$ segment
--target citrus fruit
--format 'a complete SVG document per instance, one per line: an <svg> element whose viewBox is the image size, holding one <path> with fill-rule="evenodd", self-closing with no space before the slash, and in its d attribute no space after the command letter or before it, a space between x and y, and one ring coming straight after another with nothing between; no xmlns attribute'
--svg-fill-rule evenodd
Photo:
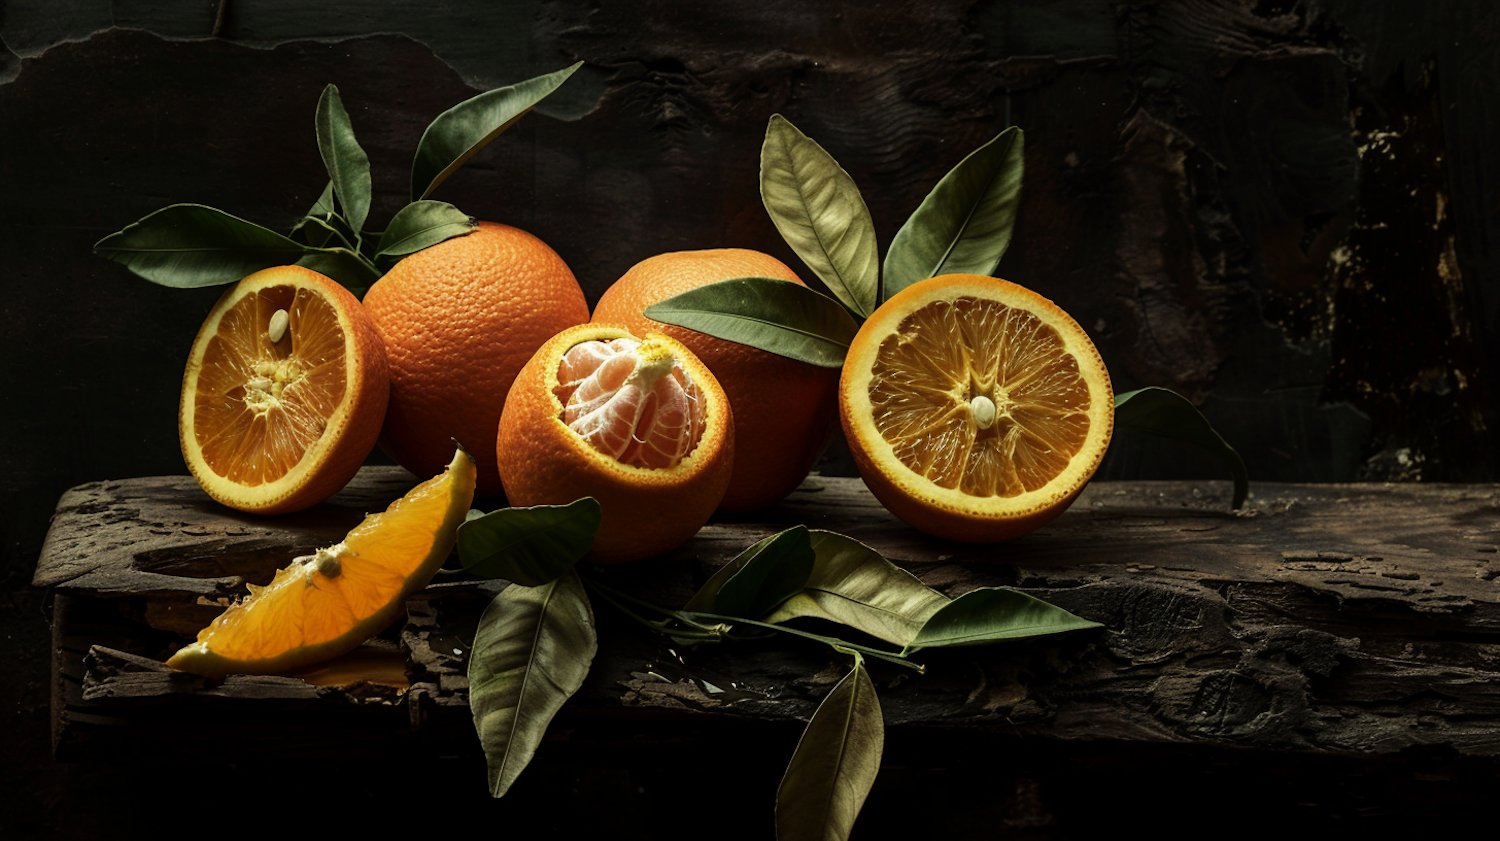
<svg viewBox="0 0 1500 841"><path fill-rule="evenodd" d="M837 369L819 367L685 328L658 322L643 315L647 307L686 291L723 280L745 277L761 277L803 283L794 272L774 257L752 250L730 248L662 253L638 263L606 290L593 311L593 322L621 324L638 335L656 331L679 340L705 363L728 396L735 420L735 461L730 486L719 509L729 514L761 509L782 499L801 483L829 441L835 422Z"/></svg>
<svg viewBox="0 0 1500 841"><path fill-rule="evenodd" d="M1053 302L1017 284L985 276L945 275L911 285L878 308L858 331L846 357L839 392L841 421L860 475L883 506L911 525L938 537L969 542L992 542L1018 537L1044 524L1065 510L1098 468L1114 429L1113 398L1109 375L1094 345L1079 325Z"/></svg>
<svg viewBox="0 0 1500 841"><path fill-rule="evenodd" d="M224 611L166 663L174 669L214 677L230 674L280 674L307 667L352 650L390 624L403 609L408 595L424 587L452 550L457 528L465 518L474 494L475 464L466 452L458 451L444 472L418 485L381 513L370 514L339 543L294 560L263 587L249 585L250 595Z"/></svg>
<svg viewBox="0 0 1500 841"><path fill-rule="evenodd" d="M447 240L403 259L369 289L363 301L386 344L391 370L391 396L379 445L397 462L419 476L435 474L446 463L455 439L478 459L478 494L498 495L502 489L492 454L501 409L516 374L539 346L563 328L588 321L588 306L580 286L564 261L539 238L511 226L481 222L473 233Z"/></svg>
<svg viewBox="0 0 1500 841"><path fill-rule="evenodd" d="M709 370L684 345L662 334L648 334L642 340L620 326L588 324L566 329L541 347L516 378L501 416L496 442L499 471L508 501L514 506L561 505L589 496L599 501L603 518L588 558L601 564L637 560L665 553L691 538L711 516L728 486L733 460L733 421L727 398Z"/></svg>
<svg viewBox="0 0 1500 841"><path fill-rule="evenodd" d="M186 465L205 491L218 502L248 512L271 514L300 510L324 500L348 483L375 445L386 409L388 390L387 359L376 328L357 298L331 279L298 265L265 269L247 276L221 296L194 340L184 376L179 409L179 438Z"/></svg>

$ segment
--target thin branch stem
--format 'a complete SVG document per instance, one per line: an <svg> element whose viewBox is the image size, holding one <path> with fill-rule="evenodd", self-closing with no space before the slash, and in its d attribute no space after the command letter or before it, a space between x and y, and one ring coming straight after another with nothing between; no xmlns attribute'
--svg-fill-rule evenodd
<svg viewBox="0 0 1500 841"><path fill-rule="evenodd" d="M652 629L678 638L717 641L725 638L725 627L738 625L755 627L769 631L791 635L823 643L836 648L863 654L924 673L925 667L894 652L884 651L832 637L815 634L789 627L734 616L667 609L600 582L591 577L584 578L588 585L630 617ZM626 605L627 602L663 616L663 621L650 621ZM675 621L686 625L693 630L670 629L666 626Z"/></svg>
<svg viewBox="0 0 1500 841"><path fill-rule="evenodd" d="M835 648L860 653L912 669L920 673L925 673L925 666L911 661L900 654L857 644L836 638L803 631L790 627L736 617L696 612L679 612L680 616L715 620L729 624L744 624L821 642Z"/></svg>

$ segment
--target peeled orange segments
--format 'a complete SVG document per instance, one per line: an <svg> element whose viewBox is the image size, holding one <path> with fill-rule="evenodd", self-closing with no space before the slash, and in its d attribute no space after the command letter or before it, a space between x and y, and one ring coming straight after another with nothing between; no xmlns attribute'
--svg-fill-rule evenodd
<svg viewBox="0 0 1500 841"><path fill-rule="evenodd" d="M456 439L479 460L478 493L488 496L502 491L491 453L502 406L515 375L538 347L563 328L588 321L589 313L584 294L566 263L539 238L511 226L481 222L474 232L448 240L404 258L370 288L363 301L386 344L391 370L390 403L380 444L393 459L417 475L432 475L443 467Z"/></svg>
<svg viewBox="0 0 1500 841"><path fill-rule="evenodd" d="M770 255L747 249L727 248L666 253L642 260L608 288L594 309L593 322L621 324L638 335L656 331L682 342L709 367L729 398L735 421L735 461L732 480L719 509L730 513L756 510L781 500L801 483L827 444L835 422L837 370L808 364L685 328L658 322L643 315L646 308L670 297L714 282L744 277L761 277L803 283L792 270Z"/></svg>
<svg viewBox="0 0 1500 841"><path fill-rule="evenodd" d="M707 367L680 343L657 333L641 339L619 326L590 324L566 329L542 346L517 376L501 414L496 444L499 472L511 506L563 505L587 496L599 501L603 516L589 559L605 563L639 560L669 551L693 536L712 514L728 486L733 460L733 423L727 399Z"/></svg>
<svg viewBox="0 0 1500 841"><path fill-rule="evenodd" d="M1028 533L1064 511L1095 472L1113 434L1113 395L1108 373L1095 347L1079 325L1054 303L1016 284L984 276L946 275L914 284L886 301L861 327L847 354L840 385L840 411L844 430L860 473L874 495L897 517L937 537L970 542L1002 541Z"/></svg>
<svg viewBox="0 0 1500 841"><path fill-rule="evenodd" d="M213 677L229 674L280 674L309 666L352 650L390 624L399 615L409 594L424 587L452 550L456 532L471 505L475 481L475 462L460 450L443 473L420 484L382 512L370 515L338 544L293 561L265 587L250 586L251 596L227 609L199 634L196 641L180 650L166 662L171 668Z"/></svg>
<svg viewBox="0 0 1500 841"><path fill-rule="evenodd" d="M191 350L182 388L179 416L180 443L188 469L212 498L241 511L270 514L300 510L328 498L351 479L375 444L386 410L388 390L387 359L374 325L357 298L329 278L299 266L288 266L258 271L239 282L220 298L199 332Z"/></svg>

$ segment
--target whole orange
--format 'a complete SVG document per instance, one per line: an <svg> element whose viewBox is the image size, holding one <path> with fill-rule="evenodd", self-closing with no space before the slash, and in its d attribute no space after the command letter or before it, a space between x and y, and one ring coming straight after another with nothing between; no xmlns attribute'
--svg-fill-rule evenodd
<svg viewBox="0 0 1500 841"><path fill-rule="evenodd" d="M735 461L730 486L718 510L735 514L759 509L781 500L801 483L828 442L835 424L838 370L819 367L681 327L664 324L644 316L645 308L690 289L733 278L760 277L803 283L793 271L774 257L754 250L729 248L665 253L641 261L610 286L593 310L592 322L620 324L639 336L654 330L681 341L707 365L727 395L735 417Z"/></svg>
<svg viewBox="0 0 1500 841"><path fill-rule="evenodd" d="M452 456L454 439L478 460L477 494L495 496L503 490L493 457L493 443L507 392L520 369L538 348L561 329L588 321L588 304L572 272L556 252L532 234L506 225L483 222L471 233L448 240L404 258L369 289L363 301L384 340L390 368L390 399L379 444L392 458L418 476L439 474Z"/></svg>
<svg viewBox="0 0 1500 841"><path fill-rule="evenodd" d="M662 334L647 334L643 340L619 326L586 324L564 330L541 347L515 379L500 420L496 442L499 469L509 503L515 506L560 505L588 496L598 500L603 517L588 558L604 564L638 560L666 553L692 537L710 518L728 486L733 463L734 421L727 398L709 370L685 346ZM579 365L577 350L594 359ZM674 410L668 390L678 401Z"/></svg>

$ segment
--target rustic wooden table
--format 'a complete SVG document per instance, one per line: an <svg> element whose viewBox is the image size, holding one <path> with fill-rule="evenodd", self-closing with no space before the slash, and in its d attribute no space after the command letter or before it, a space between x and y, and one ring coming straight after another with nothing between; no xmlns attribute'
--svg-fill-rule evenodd
<svg viewBox="0 0 1500 841"><path fill-rule="evenodd" d="M1103 624L1102 629L1020 643L930 653L923 676L872 662L888 731L885 767L862 821L901 825L881 793L901 791L952 805L947 837L965 837L964 826L1053 826L1068 813L1076 781L1109 777L1116 809L1150 796L1203 799L1194 776L1241 785L1248 776L1287 788L1262 815L1432 820L1494 788L1500 744L1500 488L1488 485L1256 485L1243 511L1229 511L1227 482L1094 483L1064 516L1039 532L1004 546L968 546L928 540L889 517L856 479L813 477L786 502L750 520L714 523L670 557L606 571L614 585L666 606L678 607L712 571L758 538L796 523L837 531L865 542L951 597L978 586L1010 585ZM108 760L146 754L206 760L307 757L462 757L483 769L466 704L465 658L479 611L502 583L440 582L411 601L408 621L361 651L362 658L317 680L236 676L217 682L171 672L161 662L249 581L265 582L289 558L330 542L414 483L400 468L367 467L343 494L304 514L268 519L239 515L210 502L186 475L80 485L61 498L33 582L54 589L54 743L59 760ZM777 640L686 653L596 604L601 646L587 682L556 721L536 761L587 764L649 747L650 760L623 760L637 781L667 766L735 752L783 765L807 716L848 665L824 648ZM1172 791L1152 787L1149 777L1171 767Z"/></svg>

